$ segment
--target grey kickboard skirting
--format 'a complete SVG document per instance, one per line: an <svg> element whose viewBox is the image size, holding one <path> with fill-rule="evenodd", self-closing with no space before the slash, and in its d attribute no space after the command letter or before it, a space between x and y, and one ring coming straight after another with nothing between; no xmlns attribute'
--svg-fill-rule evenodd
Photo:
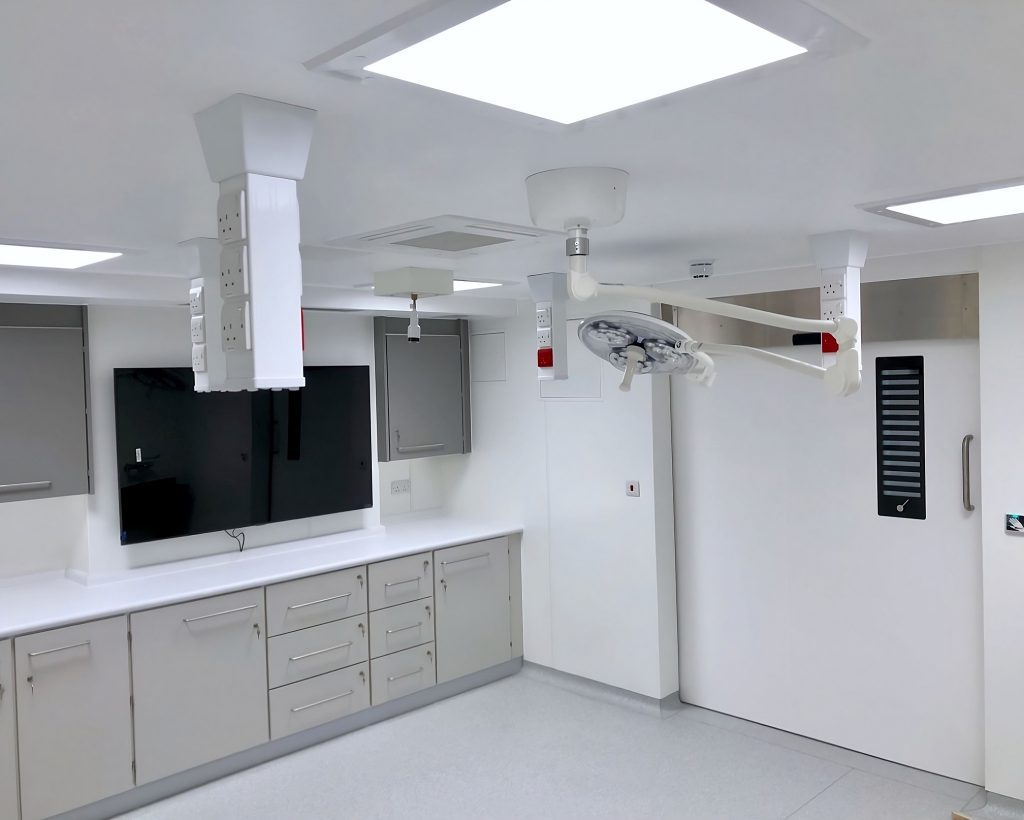
<svg viewBox="0 0 1024 820"><path fill-rule="evenodd" d="M472 674L427 688L403 697L326 724L303 731L168 777L57 816L51 820L105 820L263 763L476 688L515 674L521 670L524 661L520 657Z"/></svg>
<svg viewBox="0 0 1024 820"><path fill-rule="evenodd" d="M1024 820L1024 801L1019 800L992 793L985 793L985 803L982 807L975 809L962 809L953 815L954 819L965 818L972 820Z"/></svg>

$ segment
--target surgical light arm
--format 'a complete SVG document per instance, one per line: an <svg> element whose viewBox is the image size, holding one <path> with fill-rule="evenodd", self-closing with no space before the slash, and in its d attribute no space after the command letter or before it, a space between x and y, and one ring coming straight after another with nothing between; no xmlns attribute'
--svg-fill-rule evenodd
<svg viewBox="0 0 1024 820"><path fill-rule="evenodd" d="M569 293L576 300L587 300L599 295L635 298L800 332L829 333L836 338L839 350L835 364L828 368L816 366L799 360L751 347L712 344L695 341L687 342L683 349L689 353L709 353L749 355L785 368L823 379L828 393L845 397L860 387L860 359L857 341L858 326L856 321L845 317L834 320L813 320L779 314L651 287L598 283L588 272L585 244L579 248L583 253L569 254Z"/></svg>

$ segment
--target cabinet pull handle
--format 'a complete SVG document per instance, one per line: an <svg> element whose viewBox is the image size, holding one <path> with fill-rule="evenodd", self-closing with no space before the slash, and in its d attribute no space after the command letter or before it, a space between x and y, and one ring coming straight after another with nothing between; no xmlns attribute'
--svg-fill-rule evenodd
<svg viewBox="0 0 1024 820"><path fill-rule="evenodd" d="M441 564L442 568L447 566L461 563L483 558L487 558L490 556L489 552L475 555L450 561L442 561Z"/></svg>
<svg viewBox="0 0 1024 820"><path fill-rule="evenodd" d="M289 662L293 662L303 660L305 659L352 646L353 642L351 640L343 643L296 656L289 657Z"/></svg>
<svg viewBox="0 0 1024 820"><path fill-rule="evenodd" d="M976 509L971 499L970 458L970 445L974 438L972 434L964 435L962 442L962 480L963 506L966 511L972 512Z"/></svg>
<svg viewBox="0 0 1024 820"><path fill-rule="evenodd" d="M51 488L53 482L48 481L41 481L18 483L4 484L0 484L0 493L5 493L24 492L36 490L42 490Z"/></svg>
<svg viewBox="0 0 1024 820"><path fill-rule="evenodd" d="M420 667L415 670L410 672L395 676L390 676L386 679L389 683L393 682L422 673L423 671L423 667Z"/></svg>
<svg viewBox="0 0 1024 820"><path fill-rule="evenodd" d="M184 618L182 622L186 624L227 615L251 610L257 608L258 604L253 604L246 606L240 607L189 618Z"/></svg>
<svg viewBox="0 0 1024 820"><path fill-rule="evenodd" d="M408 626L400 628L386 630L386 634L389 635L394 634L413 629L422 627L423 623L419 621L418 623Z"/></svg>
<svg viewBox="0 0 1024 820"><path fill-rule="evenodd" d="M446 445L443 443L432 443L434 444L429 444L410 446L397 446L396 451L401 454L408 453L424 452L439 449L443 449Z"/></svg>
<svg viewBox="0 0 1024 820"><path fill-rule="evenodd" d="M51 654L91 645L91 641L87 640L82 642L66 645L45 650L28 653L28 658L31 659L37 657Z"/></svg>
<svg viewBox="0 0 1024 820"><path fill-rule="evenodd" d="M420 580L419 576L414 578L408 579L396 582L388 582L384 584L384 588L389 588L393 586L402 585L414 582L418 584Z"/></svg>
<svg viewBox="0 0 1024 820"><path fill-rule="evenodd" d="M295 707L290 710L293 714L340 699L349 696L353 694L353 690L349 690L340 694L330 697L299 707Z"/></svg>
<svg viewBox="0 0 1024 820"><path fill-rule="evenodd" d="M301 609L307 607L332 601L350 597L353 593L349 592L300 604L287 606L287 610L292 610Z"/></svg>

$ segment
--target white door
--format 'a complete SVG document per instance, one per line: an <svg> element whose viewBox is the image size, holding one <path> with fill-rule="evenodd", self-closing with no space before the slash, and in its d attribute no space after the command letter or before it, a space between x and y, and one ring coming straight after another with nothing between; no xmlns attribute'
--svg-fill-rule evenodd
<svg viewBox="0 0 1024 820"><path fill-rule="evenodd" d="M269 741L266 635L263 588L259 588L131 614L137 781L144 784Z"/></svg>
<svg viewBox="0 0 1024 820"><path fill-rule="evenodd" d="M122 616L19 637L15 641L15 655L22 820L46 818L133 788L129 655L127 617Z"/></svg>
<svg viewBox="0 0 1024 820"><path fill-rule="evenodd" d="M829 400L817 382L753 362L721 359L717 382L707 391L681 379L673 380L672 399L681 682L682 700L976 784L983 778L981 554L981 505L971 514L962 505L961 443L965 434L979 435L979 365L977 340L870 343L864 348L864 386L854 397ZM876 356L924 355L927 518L919 522L877 515L874 386ZM977 488L978 464L971 466Z"/></svg>
<svg viewBox="0 0 1024 820"><path fill-rule="evenodd" d="M3 639L0 643L0 818L18 818L18 811L16 739L15 718L15 690L12 641Z"/></svg>

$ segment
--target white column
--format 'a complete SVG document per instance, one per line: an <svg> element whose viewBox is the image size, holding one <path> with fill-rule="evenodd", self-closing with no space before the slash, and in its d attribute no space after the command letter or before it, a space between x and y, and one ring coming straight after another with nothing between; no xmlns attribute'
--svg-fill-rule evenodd
<svg viewBox="0 0 1024 820"><path fill-rule="evenodd" d="M842 317L852 318L861 325L861 312L860 293L861 271L865 263L867 250L867 239L865 235L854 231L843 231L812 236L810 240L813 254L820 273L820 299L821 309L820 318L830 320ZM835 363L835 354L828 351L823 339L823 362L826 367ZM858 350L860 341L858 334Z"/></svg>

